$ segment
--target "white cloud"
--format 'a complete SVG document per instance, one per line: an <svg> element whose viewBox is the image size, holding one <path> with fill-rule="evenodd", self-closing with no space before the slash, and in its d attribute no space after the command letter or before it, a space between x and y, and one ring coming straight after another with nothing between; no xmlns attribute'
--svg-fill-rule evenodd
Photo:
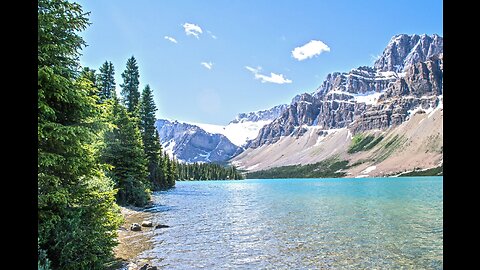
<svg viewBox="0 0 480 270"><path fill-rule="evenodd" d="M185 23L182 25L184 28L185 32L188 37L188 35L192 35L194 36L198 39L199 38L199 34L202 34L203 32L200 26L190 23Z"/></svg>
<svg viewBox="0 0 480 270"><path fill-rule="evenodd" d="M255 74L255 77L262 80L261 81L262 83L269 82L278 84L291 83L292 83L292 81L283 77L283 74L276 74L272 72L271 71L270 76L268 76L260 74Z"/></svg>
<svg viewBox="0 0 480 270"><path fill-rule="evenodd" d="M213 39L217 39L217 38L212 32L207 30L207 32Z"/></svg>
<svg viewBox="0 0 480 270"><path fill-rule="evenodd" d="M279 84L292 83L292 80L284 78L283 74L278 74L271 72L269 76L262 74L258 73L261 69L261 67L254 68L249 66L245 66L245 68L253 73L255 77L255 79L260 79L262 83L268 82L273 83Z"/></svg>
<svg viewBox="0 0 480 270"><path fill-rule="evenodd" d="M206 63L208 62L201 62L200 64L206 68L210 70L212 69L213 65L213 63L211 62Z"/></svg>
<svg viewBox="0 0 480 270"><path fill-rule="evenodd" d="M330 52L330 48L326 44L321 41L317 40L312 40L300 47L296 47L292 52L292 56L299 61L306 60L304 59L311 58L322 53L323 52Z"/></svg>
<svg viewBox="0 0 480 270"><path fill-rule="evenodd" d="M245 68L255 74L259 72L261 69L261 67L253 68L249 66L245 66Z"/></svg>
<svg viewBox="0 0 480 270"><path fill-rule="evenodd" d="M178 43L177 40L172 37L168 36L164 36L165 39L170 41L174 43Z"/></svg>

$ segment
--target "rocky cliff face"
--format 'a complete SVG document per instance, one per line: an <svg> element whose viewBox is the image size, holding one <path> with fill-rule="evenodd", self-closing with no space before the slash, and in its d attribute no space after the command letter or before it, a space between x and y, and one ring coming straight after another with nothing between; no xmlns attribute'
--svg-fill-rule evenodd
<svg viewBox="0 0 480 270"><path fill-rule="evenodd" d="M324 82L311 94L297 95L278 117L260 130L258 135L247 147L255 148L265 144L271 144L276 142L283 136L299 136L306 130L303 126L316 126L325 130L349 127L354 133L372 129L383 129L400 124L407 119L414 111L434 109L441 102L443 69L443 38L438 36L416 35L409 36L401 34L392 38L381 56L375 63L374 67L363 66L344 73L336 72L328 75Z"/></svg>
<svg viewBox="0 0 480 270"><path fill-rule="evenodd" d="M257 112L242 113L238 114L235 119L230 122L230 124L235 123L241 123L249 121L250 122L254 122L270 120L271 121L275 119L284 111L287 106L287 104L283 104L275 106L272 108L267 110L255 111Z"/></svg>
<svg viewBox="0 0 480 270"><path fill-rule="evenodd" d="M158 131L162 145L169 155L173 156L185 162L224 162L240 152L242 149L230 142L228 138L221 134L217 134L209 133L197 126L185 123L181 123L177 121L173 122L161 119L156 121L156 127Z"/></svg>
<svg viewBox="0 0 480 270"><path fill-rule="evenodd" d="M373 129L385 129L391 126L396 126L409 119L415 112L427 112L432 110L443 102L443 86L442 82L443 76L443 53L430 57L426 62L418 62L406 67L404 77L398 79L394 82L390 84L386 91L381 95L377 103L367 107L359 113L357 117L350 127L354 134L360 132Z"/></svg>
<svg viewBox="0 0 480 270"><path fill-rule="evenodd" d="M156 121L156 125L163 147L170 156L174 156L179 159L185 162L213 162L222 163L243 151L246 143L257 136L258 132L264 125L268 124L274 119L278 117L285 109L288 105L284 104L273 107L270 109L240 114L226 126L197 123L197 124L182 123L177 121L170 121L162 119Z"/></svg>
<svg viewBox="0 0 480 270"><path fill-rule="evenodd" d="M379 59L377 59L374 65L374 69L381 71L389 71L402 72L404 68L418 62L424 62L429 58L442 52L443 52L443 38L435 34L431 36L425 35L411 35L402 34L393 36Z"/></svg>

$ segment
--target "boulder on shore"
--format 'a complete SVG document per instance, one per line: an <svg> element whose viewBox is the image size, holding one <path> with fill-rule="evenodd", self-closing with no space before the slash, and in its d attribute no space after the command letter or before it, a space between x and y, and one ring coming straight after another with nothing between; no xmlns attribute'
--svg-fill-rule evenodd
<svg viewBox="0 0 480 270"><path fill-rule="evenodd" d="M151 221L143 221L141 225L144 227L153 227L153 225Z"/></svg>
<svg viewBox="0 0 480 270"><path fill-rule="evenodd" d="M139 270L157 270L159 269L155 266L150 266L148 263L139 268Z"/></svg>
<svg viewBox="0 0 480 270"><path fill-rule="evenodd" d="M130 228L131 231L141 231L141 226L137 223L133 223Z"/></svg>

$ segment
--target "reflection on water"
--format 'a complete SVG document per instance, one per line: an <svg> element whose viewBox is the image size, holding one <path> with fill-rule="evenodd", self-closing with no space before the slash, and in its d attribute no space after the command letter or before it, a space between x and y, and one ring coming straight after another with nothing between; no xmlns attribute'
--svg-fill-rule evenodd
<svg viewBox="0 0 480 270"><path fill-rule="evenodd" d="M152 240L154 248L139 255L162 269L389 269L395 268L410 269L441 269L443 265L443 177L423 177L419 178L359 179L300 179L193 182L177 182L177 187L170 191L154 193L155 206L151 210L155 223L166 224L171 228L158 230Z"/></svg>

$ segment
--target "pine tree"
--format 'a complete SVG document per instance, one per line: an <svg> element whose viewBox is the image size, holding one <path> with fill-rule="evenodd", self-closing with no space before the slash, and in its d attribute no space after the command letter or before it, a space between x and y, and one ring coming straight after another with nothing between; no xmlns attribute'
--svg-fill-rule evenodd
<svg viewBox="0 0 480 270"><path fill-rule="evenodd" d="M150 184L148 180L147 161L144 151L140 133L135 118L128 114L126 108L115 99L113 106L113 119L112 121L115 126L113 130L107 133L105 139L106 143L106 147L102 156L105 162L112 165L113 167L109 174L115 183L115 187L118 188L117 202L122 205L128 205L143 206L150 200L149 188L150 190Z"/></svg>
<svg viewBox="0 0 480 270"><path fill-rule="evenodd" d="M132 57L127 60L126 67L125 71L121 75L124 82L120 85L122 89L121 94L123 98L123 103L127 108L128 113L135 113L138 108L139 100L140 96L139 87L139 72L137 62L133 55Z"/></svg>
<svg viewBox="0 0 480 270"><path fill-rule="evenodd" d="M38 0L38 7L38 226L39 268L66 269L102 269L113 257L113 248L116 244L116 231L121 221L118 207L115 203L115 192L112 181L103 174L105 167L99 160L100 148L102 144L102 135L107 128L103 105L97 103L97 90L88 76L89 72L84 72L80 77L78 57L86 42L77 34L88 26L88 13L84 13L80 5L64 0Z"/></svg>
<svg viewBox="0 0 480 270"><path fill-rule="evenodd" d="M162 169L158 166L160 158L161 152L162 151L158 133L156 129L155 124L156 120L155 113L157 109L154 102L153 98L153 94L151 89L149 85L147 84L142 93L140 105L140 130L142 135L142 139L144 146L144 150L147 157L148 161L149 178L152 183L155 190L162 188L160 182L160 178L158 178L157 171Z"/></svg>
<svg viewBox="0 0 480 270"><path fill-rule="evenodd" d="M96 71L93 69L88 68L90 67L84 67L81 72L80 75L80 77L84 77L85 78L93 83L93 86L97 87L97 79L96 81L97 76Z"/></svg>
<svg viewBox="0 0 480 270"><path fill-rule="evenodd" d="M175 180L177 179L176 166L176 162L174 158L170 161L170 163L168 167L168 173L169 177L167 182L167 186L170 188L175 186Z"/></svg>
<svg viewBox="0 0 480 270"><path fill-rule="evenodd" d="M105 61L103 65L99 68L98 85L100 92L100 100L102 101L116 97L116 86L114 76L115 75L114 68L113 64L111 62Z"/></svg>

